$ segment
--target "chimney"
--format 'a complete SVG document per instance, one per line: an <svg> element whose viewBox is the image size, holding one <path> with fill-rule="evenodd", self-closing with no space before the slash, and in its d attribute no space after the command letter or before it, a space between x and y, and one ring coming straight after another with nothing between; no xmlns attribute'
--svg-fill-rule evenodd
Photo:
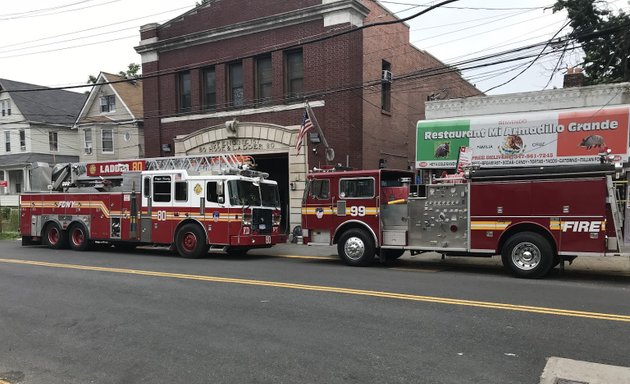
<svg viewBox="0 0 630 384"><path fill-rule="evenodd" d="M584 80L584 74L582 68L568 68L566 74L564 75L563 88L578 87L583 86Z"/></svg>

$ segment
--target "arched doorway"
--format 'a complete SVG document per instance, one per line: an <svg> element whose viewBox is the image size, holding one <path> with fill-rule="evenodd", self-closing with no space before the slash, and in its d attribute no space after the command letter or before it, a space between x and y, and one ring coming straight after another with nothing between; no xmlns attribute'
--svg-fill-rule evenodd
<svg viewBox="0 0 630 384"><path fill-rule="evenodd" d="M174 139L175 156L221 153L233 153L253 156L258 166L258 170L269 173L269 178L278 182L283 212L283 228L288 231L301 223L301 201L305 185L306 175L308 168L306 154L308 150L306 142L300 154L296 153L295 145L300 126L285 126L263 123L230 121L225 124L208 127L184 136L179 136Z"/></svg>

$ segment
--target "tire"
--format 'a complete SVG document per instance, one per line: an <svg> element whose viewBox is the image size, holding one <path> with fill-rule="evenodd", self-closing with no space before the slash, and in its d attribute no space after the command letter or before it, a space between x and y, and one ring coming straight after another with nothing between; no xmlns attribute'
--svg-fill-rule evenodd
<svg viewBox="0 0 630 384"><path fill-rule="evenodd" d="M391 261L395 260L399 258L405 253L405 249L383 249L381 248L379 253L379 257L385 259L385 261Z"/></svg>
<svg viewBox="0 0 630 384"><path fill-rule="evenodd" d="M242 256L246 255L250 248L244 247L231 247L226 250L226 253L231 256Z"/></svg>
<svg viewBox="0 0 630 384"><path fill-rule="evenodd" d="M50 222L44 229L42 238L45 245L52 249L63 249L67 248L68 244L68 236L67 232L62 230L60 226L54 222Z"/></svg>
<svg viewBox="0 0 630 384"><path fill-rule="evenodd" d="M348 265L355 266L366 266L372 263L375 256L375 248L374 241L371 235L362 229L350 229L342 234L337 245L339 257Z"/></svg>
<svg viewBox="0 0 630 384"><path fill-rule="evenodd" d="M546 275L550 271L554 264L556 257L552 246L546 238L534 232L522 232L514 235L507 240L502 249L502 261L505 268L515 276L523 278L540 278Z"/></svg>
<svg viewBox="0 0 630 384"><path fill-rule="evenodd" d="M77 251L84 251L88 249L90 244L89 235L87 230L83 224L75 223L77 224L72 224L68 231L69 244L71 249Z"/></svg>
<svg viewBox="0 0 630 384"><path fill-rule="evenodd" d="M206 242L206 236L203 230L197 224L184 224L178 231L176 235L175 244L178 253L181 257L194 259L206 256L208 251L208 246Z"/></svg>

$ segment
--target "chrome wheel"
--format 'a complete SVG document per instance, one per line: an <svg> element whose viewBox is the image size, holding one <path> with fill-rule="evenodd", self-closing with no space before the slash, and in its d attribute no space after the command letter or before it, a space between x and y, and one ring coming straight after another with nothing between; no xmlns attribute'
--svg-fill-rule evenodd
<svg viewBox="0 0 630 384"><path fill-rule="evenodd" d="M346 241L344 245L344 251L346 255L349 259L356 260L360 259L364 255L365 251L365 245L361 238L354 237L349 237Z"/></svg>
<svg viewBox="0 0 630 384"><path fill-rule="evenodd" d="M541 252L539 248L534 244L530 242L522 242L514 247L511 253L511 257L514 265L520 269L527 271L535 269L539 265L541 261Z"/></svg>

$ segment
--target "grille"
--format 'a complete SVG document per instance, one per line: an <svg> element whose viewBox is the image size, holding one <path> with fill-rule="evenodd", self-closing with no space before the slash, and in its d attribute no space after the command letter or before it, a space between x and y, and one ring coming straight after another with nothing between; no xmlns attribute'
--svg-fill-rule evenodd
<svg viewBox="0 0 630 384"><path fill-rule="evenodd" d="M254 208L252 215L252 230L257 230L261 234L271 234L272 230L272 211L268 209L258 209Z"/></svg>

